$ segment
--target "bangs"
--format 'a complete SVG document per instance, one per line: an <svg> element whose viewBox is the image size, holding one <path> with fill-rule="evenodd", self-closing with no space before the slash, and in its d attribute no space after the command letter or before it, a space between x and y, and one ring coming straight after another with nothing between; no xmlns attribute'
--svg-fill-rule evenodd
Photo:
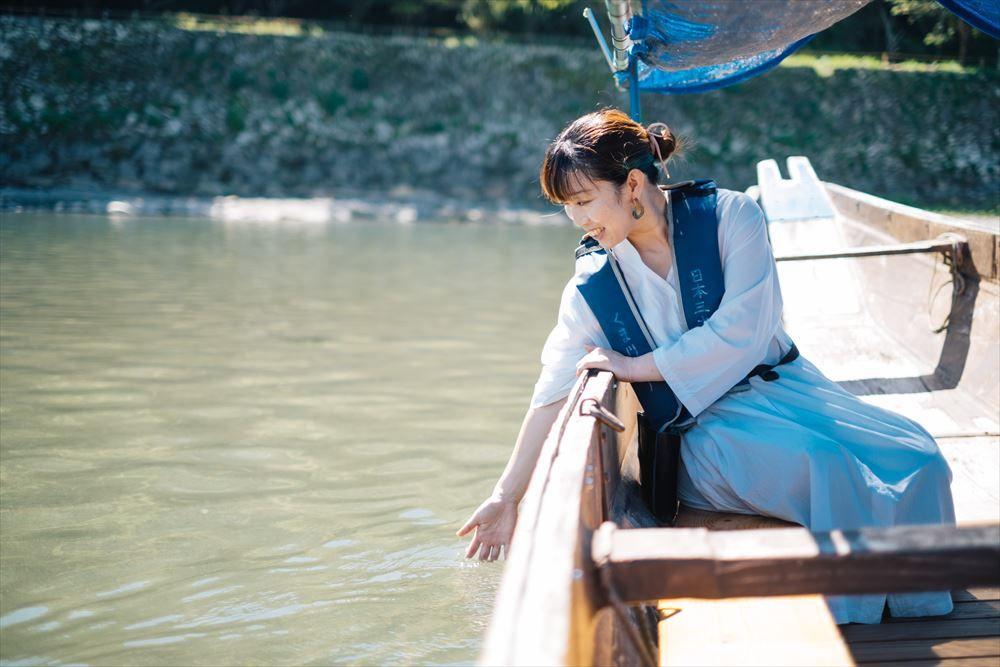
<svg viewBox="0 0 1000 667"><path fill-rule="evenodd" d="M540 176L540 181L543 194L547 200L554 204L562 205L567 203L587 185L592 181L569 154L557 147L549 152L543 163Z"/></svg>

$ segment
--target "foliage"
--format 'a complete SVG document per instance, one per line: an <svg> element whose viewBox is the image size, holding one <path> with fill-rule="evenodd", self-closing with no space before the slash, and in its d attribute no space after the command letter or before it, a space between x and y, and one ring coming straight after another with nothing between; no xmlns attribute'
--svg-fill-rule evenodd
<svg viewBox="0 0 1000 667"><path fill-rule="evenodd" d="M886 0L891 4L891 14L905 17L910 25L915 26L924 34L923 40L926 45L939 47L957 43L958 47L958 60L962 63L966 62L971 40L982 42L994 42L977 30L973 30L970 26L934 0Z"/></svg>
<svg viewBox="0 0 1000 667"><path fill-rule="evenodd" d="M4 6L21 12L64 13L72 16L129 17L133 11L147 17L155 15L181 16L180 20L188 29L214 29L261 34L315 35L337 27L422 30L433 33L444 31L476 34L529 35L535 40L574 39L593 47L591 30L580 14L586 5L595 9L606 26L602 0L117 0L114 4L97 0L8 0ZM818 35L811 44L814 49L835 52L887 53L892 60L895 54L957 59L997 66L996 42L961 21L934 0L874 0L859 11ZM219 19L203 16L230 17L224 27ZM249 22L236 17L257 17Z"/></svg>
<svg viewBox="0 0 1000 667"><path fill-rule="evenodd" d="M872 56L861 56L850 54L815 53L806 51L796 53L782 61L779 67L808 67L821 77L828 77L841 70L876 70L902 72L917 72L922 73L945 72L973 74L978 69L964 66L955 61L930 62L913 60L891 62Z"/></svg>
<svg viewBox="0 0 1000 667"><path fill-rule="evenodd" d="M539 206L538 167L545 145L572 119L605 104L626 105L596 49L501 43L489 39L366 34L331 30L268 34L242 19L239 32L180 29L168 21L111 21L0 17L0 169L7 187L114 189L188 195L315 196L346 192L389 193L399 188L467 200ZM1000 75L992 68L962 67L955 63L885 62L881 58L807 53L794 56L772 72L737 86L699 95L644 96L646 121L662 120L695 143L687 158L670 171L677 178L712 176L727 188L742 189L755 181L754 166L759 159L808 154L822 178L904 202L963 208L995 208L1000 159Z"/></svg>
<svg viewBox="0 0 1000 667"><path fill-rule="evenodd" d="M906 17L909 23L929 25L929 28L924 37L924 43L934 46L939 46L947 43L958 35L958 25L963 22L935 0L888 0L893 15Z"/></svg>

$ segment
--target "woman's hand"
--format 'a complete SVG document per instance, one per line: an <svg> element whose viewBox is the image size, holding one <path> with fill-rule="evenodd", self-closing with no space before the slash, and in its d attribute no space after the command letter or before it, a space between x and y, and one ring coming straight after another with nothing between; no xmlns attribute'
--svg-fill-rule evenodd
<svg viewBox="0 0 1000 667"><path fill-rule="evenodd" d="M517 502L492 496L481 504L466 523L456 533L460 538L475 528L476 532L465 554L465 558L474 558L477 551L480 551L479 559L485 561L496 561L500 556L502 546L505 560L506 560L517 519Z"/></svg>
<svg viewBox="0 0 1000 667"><path fill-rule="evenodd" d="M587 369L609 370L620 380L628 382L633 381L632 364L634 359L621 354L613 350L593 346L585 345L588 352L576 365L576 375L578 376Z"/></svg>

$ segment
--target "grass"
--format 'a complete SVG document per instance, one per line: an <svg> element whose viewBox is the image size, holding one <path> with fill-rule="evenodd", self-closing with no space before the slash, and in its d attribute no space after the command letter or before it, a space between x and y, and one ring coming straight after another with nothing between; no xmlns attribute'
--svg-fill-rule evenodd
<svg viewBox="0 0 1000 667"><path fill-rule="evenodd" d="M335 22L311 21L289 18L263 18L252 16L213 16L182 12L168 15L174 26L182 30L261 35L290 36L321 36L327 32L341 30L358 31L362 26L346 27ZM953 60L930 61L922 60L905 60L898 62L890 62L872 54L826 53L811 52L807 51L793 54L781 63L781 67L811 68L821 77L829 77L839 70L868 70L902 72L972 74L979 72L981 68L965 66ZM455 33L447 35L442 44L447 48L472 47L484 40L485 35ZM426 29L427 36L440 35L448 31ZM521 40L534 41L536 37L507 35L506 38L517 37ZM573 40L575 46L579 46L590 42Z"/></svg>
<svg viewBox="0 0 1000 667"><path fill-rule="evenodd" d="M182 30L261 35L292 36L320 36L324 34L324 29L316 24L296 19L284 18L232 17L219 17L205 16L182 12L171 16L174 26Z"/></svg>
<svg viewBox="0 0 1000 667"><path fill-rule="evenodd" d="M843 53L800 53L792 54L779 65L785 67L811 68L821 77L829 77L839 70L870 70L899 72L972 74L978 72L980 68L963 66L956 61L929 61L907 60L899 62L889 62L872 55L859 55Z"/></svg>

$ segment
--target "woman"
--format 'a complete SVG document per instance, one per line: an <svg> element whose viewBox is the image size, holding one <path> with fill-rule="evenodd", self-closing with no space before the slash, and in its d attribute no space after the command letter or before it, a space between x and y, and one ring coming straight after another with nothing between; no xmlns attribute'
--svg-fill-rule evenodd
<svg viewBox="0 0 1000 667"><path fill-rule="evenodd" d="M545 438L579 373L591 368L608 370L626 382L666 380L697 423L682 435L679 498L686 505L701 509L774 516L819 531L902 524L955 523L950 469L932 437L914 421L864 402L842 389L802 357L779 367L776 381L751 378L749 387L733 387L758 363L775 364L793 345L781 324L782 299L762 211L748 195L719 188L716 211L726 293L718 309L703 325L686 331L667 228L667 198L658 185L657 159L664 168L677 143L666 125L658 134L640 126L618 109L604 109L573 121L548 148L540 172L543 193L551 202L563 204L572 221L614 254L657 346L651 353L629 358L612 350L591 310L571 279L562 295L558 319L542 350L543 367L511 458L492 494L457 533L476 531L465 556L495 561L509 546L521 500ZM954 608L949 591L927 593L826 596L836 622L880 623L886 601L893 616L943 615Z"/></svg>

